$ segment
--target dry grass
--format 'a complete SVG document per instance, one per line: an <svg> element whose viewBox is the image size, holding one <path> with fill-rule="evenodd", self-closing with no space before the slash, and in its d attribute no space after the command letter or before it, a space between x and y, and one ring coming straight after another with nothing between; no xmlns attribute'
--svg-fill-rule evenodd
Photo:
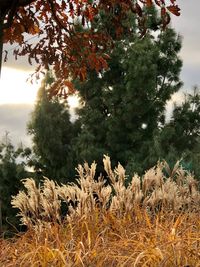
<svg viewBox="0 0 200 267"><path fill-rule="evenodd" d="M196 212L200 211L200 193L198 189L198 183L191 174L183 170L178 161L172 171L169 167L166 162L158 162L157 166L147 171L142 178L134 174L130 183L126 187L126 180L125 169L119 164L113 171L111 167L111 162L109 156L103 156L104 168L107 174L107 180L101 176L95 179L96 164L94 162L90 167L86 162L83 166L79 165L77 169L78 175L77 183L68 184L59 186L52 180L45 178L42 185L37 188L34 180L29 178L22 181L27 192L22 191L16 196L12 197L12 205L20 211L18 215L21 217L21 222L29 227L40 225L49 222L62 222L62 215L61 208L63 203L65 203L67 216L68 221L81 218L83 216L88 216L98 208L103 212L109 211L117 217L121 218L133 212L139 206L148 211L152 215L161 210L168 212L172 211L176 213L183 211L191 211ZM105 183L109 180L109 184Z"/></svg>
<svg viewBox="0 0 200 267"><path fill-rule="evenodd" d="M96 267L119 266L173 266L200 266L200 195L197 182L192 175L184 171L177 163L173 170L164 162L149 170L141 179L135 173L129 185L125 186L126 174L121 164L113 171L111 167L110 159L104 156L104 167L109 178L110 183L106 185L106 181L101 177L94 179L96 166L94 162L89 168L88 164L78 167L79 178L77 184L59 185L45 178L44 182L38 189L32 179L23 180L26 192L20 192L12 201L13 206L19 209L22 223L28 225L28 231L24 234L20 234L13 239L0 241L0 267L9 266L92 266ZM61 217L61 206L65 202L67 206L67 216Z"/></svg>
<svg viewBox="0 0 200 267"><path fill-rule="evenodd" d="M135 213L122 218L117 218L110 212L103 215L97 210L87 218L83 217L78 220L70 223L49 225L44 226L39 229L32 229L20 236L10 240L1 240L0 246L0 251L1 267L18 266L93 266L105 267L110 266L150 266L167 266L171 267L176 266L200 266L200 219L198 214L190 213L181 214L175 217L173 213L168 214L160 212L152 219L145 211L138 209Z"/></svg>

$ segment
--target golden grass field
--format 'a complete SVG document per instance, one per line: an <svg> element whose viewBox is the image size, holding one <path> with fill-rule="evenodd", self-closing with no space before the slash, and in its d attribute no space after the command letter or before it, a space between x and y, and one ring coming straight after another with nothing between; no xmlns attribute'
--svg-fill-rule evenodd
<svg viewBox="0 0 200 267"><path fill-rule="evenodd" d="M87 218L82 218L74 222L61 225L57 224L30 230L9 240L1 240L0 245L0 266L39 266L43 267L48 266L92 266L96 267L119 266L147 266L151 267L156 266L167 266L171 267L180 266L200 266L200 218L199 214L181 214L175 217L173 213L165 213L161 212L154 218L150 218L148 214L139 208L135 213L119 219L109 213L103 215L96 211Z"/></svg>
<svg viewBox="0 0 200 267"><path fill-rule="evenodd" d="M104 157L104 167L110 180L110 184L105 184L104 178L95 179L95 163L90 168L87 164L78 167L79 178L76 184L58 185L46 178L41 186L37 187L33 179L25 179L24 184L26 190L13 197L12 203L14 207L19 209L19 215L23 224L27 224L28 230L24 233L18 233L13 238L0 240L0 267L21 266L39 266L43 267L50 266L75 266L95 267L122 266L138 266L195 267L200 266L200 195L197 182L192 175L183 170L178 163L171 171L167 163L160 163L155 167L146 172L142 179L135 174L129 184L125 186L126 174L121 164L113 171L111 167L110 158ZM68 203L68 215L63 218L60 211L62 202Z"/></svg>

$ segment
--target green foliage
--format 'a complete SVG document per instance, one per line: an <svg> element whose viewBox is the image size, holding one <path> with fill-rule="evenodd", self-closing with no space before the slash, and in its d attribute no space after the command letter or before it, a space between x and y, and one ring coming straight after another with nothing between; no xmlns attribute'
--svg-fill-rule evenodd
<svg viewBox="0 0 200 267"><path fill-rule="evenodd" d="M87 81L83 83L75 81L75 85L78 90L81 101L81 106L77 112L78 120L74 124L70 122L68 107L56 98L49 100L46 89L51 82L47 80L45 84L41 87L34 113L28 127L29 133L33 135L34 151L37 158L34 163L37 170L41 170L44 175L58 179L75 175L73 171L77 163L87 162L91 164L95 160L98 164L98 172L103 171L101 160L103 154L109 154L112 158L114 164L120 162L125 166L128 173L135 171L140 173L155 164L160 157L165 156L160 151L160 140L164 134L160 132L165 124L165 109L166 103L174 93L178 91L182 84L179 77L182 63L178 55L181 48L181 38L172 29L168 29L157 36L152 33L159 22L154 7L149 11L148 22L150 30L142 40L132 35L126 34L126 31L135 31L134 18L131 14L123 20L125 32L118 37L110 28L109 18L104 13L100 13L91 26L95 29L104 28L112 35L116 46L107 52L110 56L108 69L97 74L94 70L89 72ZM175 160L173 150L171 145L171 159ZM77 22L80 31L84 31L81 25Z"/></svg>
<svg viewBox="0 0 200 267"><path fill-rule="evenodd" d="M48 94L48 87L51 83L53 78L49 73L46 79L39 90L37 102L33 111L31 119L28 124L28 133L32 135L33 147L33 151L34 153L30 162L30 164L34 167L36 171L42 175L48 176L60 181L64 181L69 180L73 173L74 159L71 147L74 133L74 129L75 125L70 121L70 117L68 105L64 102L60 102L58 98L56 97L49 99Z"/></svg>
<svg viewBox="0 0 200 267"><path fill-rule="evenodd" d="M192 94L185 94L185 98L184 102L180 105L174 107L173 113L172 117L170 121L164 125L159 134L159 143L158 147L157 156L164 158L172 164L178 159L182 158L182 165L190 171L194 171L198 178L200 175L199 161L200 157L200 125L200 95L199 88L195 87Z"/></svg>
<svg viewBox="0 0 200 267"><path fill-rule="evenodd" d="M11 195L16 194L19 190L21 186L20 180L28 177L28 173L25 167L26 162L23 157L26 157L26 150L22 146L15 149L7 135L3 139L0 144L0 193L1 207L3 227L7 228L14 224L18 221L16 217L16 212L12 208L10 203L11 201Z"/></svg>
<svg viewBox="0 0 200 267"><path fill-rule="evenodd" d="M168 29L156 37L152 32L159 22L154 8L150 8L147 24L151 25L149 33L142 40L132 35L126 34L126 31L136 31L134 22L135 18L131 14L124 18L123 33L119 37L110 27L109 19L102 11L91 25L94 29L105 28L113 37L115 45L111 50L105 49L110 56L108 69L97 74L94 70L89 72L87 81L83 83L75 81L75 86L78 90L81 101L81 108L77 111L78 119L74 124L70 122L68 107L56 98L49 100L47 92L48 87L51 82L49 77L41 88L38 96L38 100L30 122L28 128L33 137L34 151L36 158L33 162L36 170L41 170L43 175L58 179L65 177L73 176L73 171L77 163L87 162L91 164L95 160L98 164L98 172L103 171L101 160L103 154L109 154L112 158L114 164L121 162L129 173L136 171L140 173L156 163L158 159L158 154L156 148L159 144L160 127L165 124L165 109L166 103L171 97L173 93L178 91L182 84L179 78L182 63L178 55L181 48L181 38L172 29ZM84 31L81 25L77 22L80 31Z"/></svg>
<svg viewBox="0 0 200 267"><path fill-rule="evenodd" d="M165 104L171 97L173 93L178 91L182 84L179 78L182 63L178 56L181 46L181 40L172 29L168 29L156 38L148 34L144 39L138 39L130 40L129 38L121 40L115 42L115 47L111 52L109 64L109 69L99 75L94 72L90 72L88 80L84 83L77 85L82 102L82 106L78 112L81 131L77 138L76 147L77 157L79 162L88 161L90 164L93 159L99 163L103 154L109 154L112 158L114 164L121 162L129 172L136 171L141 172L145 169L153 165L159 159L151 156L152 147L154 143L155 133L164 123Z"/></svg>

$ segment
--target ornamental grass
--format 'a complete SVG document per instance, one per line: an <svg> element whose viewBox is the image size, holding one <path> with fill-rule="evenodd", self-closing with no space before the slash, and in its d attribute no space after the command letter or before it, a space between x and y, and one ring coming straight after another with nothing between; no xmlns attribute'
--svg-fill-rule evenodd
<svg viewBox="0 0 200 267"><path fill-rule="evenodd" d="M197 180L188 172L181 167L179 161L171 170L166 162L160 162L154 167L149 170L140 178L136 173L131 179L126 176L125 169L119 164L113 171L109 156L104 156L103 162L107 177L96 177L96 164L94 163L90 166L86 163L77 167L78 177L76 183L64 184L59 185L46 177L38 187L33 179L23 179L25 190L12 198L12 205L19 210L18 216L27 227L26 233L19 233L11 239L0 239L0 266L91 266L106 266L171 266L200 266L200 194ZM131 180L128 184L127 179Z"/></svg>

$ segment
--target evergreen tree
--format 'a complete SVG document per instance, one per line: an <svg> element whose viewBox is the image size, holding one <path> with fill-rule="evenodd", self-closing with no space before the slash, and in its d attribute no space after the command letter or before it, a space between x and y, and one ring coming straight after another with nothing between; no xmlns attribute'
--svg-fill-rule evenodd
<svg viewBox="0 0 200 267"><path fill-rule="evenodd" d="M167 123L164 126L160 131L158 150L158 154L157 154L160 158L164 158L173 165L177 159L182 159L182 163L183 167L192 171L194 170L198 177L200 177L200 170L199 166L200 154L200 97L199 88L195 87L192 94L185 94L185 99L183 103L179 106L175 106L173 112L171 120Z"/></svg>
<svg viewBox="0 0 200 267"><path fill-rule="evenodd" d="M171 97L173 93L178 91L182 84L179 78L182 63L178 56L181 46L181 42L180 38L172 29L168 29L157 37L149 34L143 39L131 39L128 37L121 40L116 40L115 47L111 53L108 70L98 75L94 72L90 72L88 80L84 83L78 85L80 96L82 100L82 107L79 111L79 122L81 125L81 132L77 139L77 155L79 161L90 161L94 160L101 162L103 153L108 153L116 165L119 160L130 171L141 171L149 167L158 160L151 154L154 141L154 134L164 122L165 104Z"/></svg>
<svg viewBox="0 0 200 267"><path fill-rule="evenodd" d="M24 161L24 157L26 157L26 149L21 146L15 149L6 133L5 139L1 141L0 146L0 200L1 204L0 211L1 209L0 220L3 225L3 229L9 228L13 225L17 223L18 221L16 217L16 212L11 206L11 196L17 194L21 186L20 180L28 177L28 173L25 167L26 165L26 161Z"/></svg>
<svg viewBox="0 0 200 267"><path fill-rule="evenodd" d="M73 177L74 173L74 158L72 154L72 140L74 136L74 124L70 120L69 108L66 101L60 102L57 96L49 99L48 92L48 88L53 80L52 76L48 74L41 87L38 92L38 96L34 111L33 111L31 119L28 124L28 133L32 136L34 157L33 155L30 163L35 169L38 173L40 172L41 174L59 181L65 181L69 180Z"/></svg>

